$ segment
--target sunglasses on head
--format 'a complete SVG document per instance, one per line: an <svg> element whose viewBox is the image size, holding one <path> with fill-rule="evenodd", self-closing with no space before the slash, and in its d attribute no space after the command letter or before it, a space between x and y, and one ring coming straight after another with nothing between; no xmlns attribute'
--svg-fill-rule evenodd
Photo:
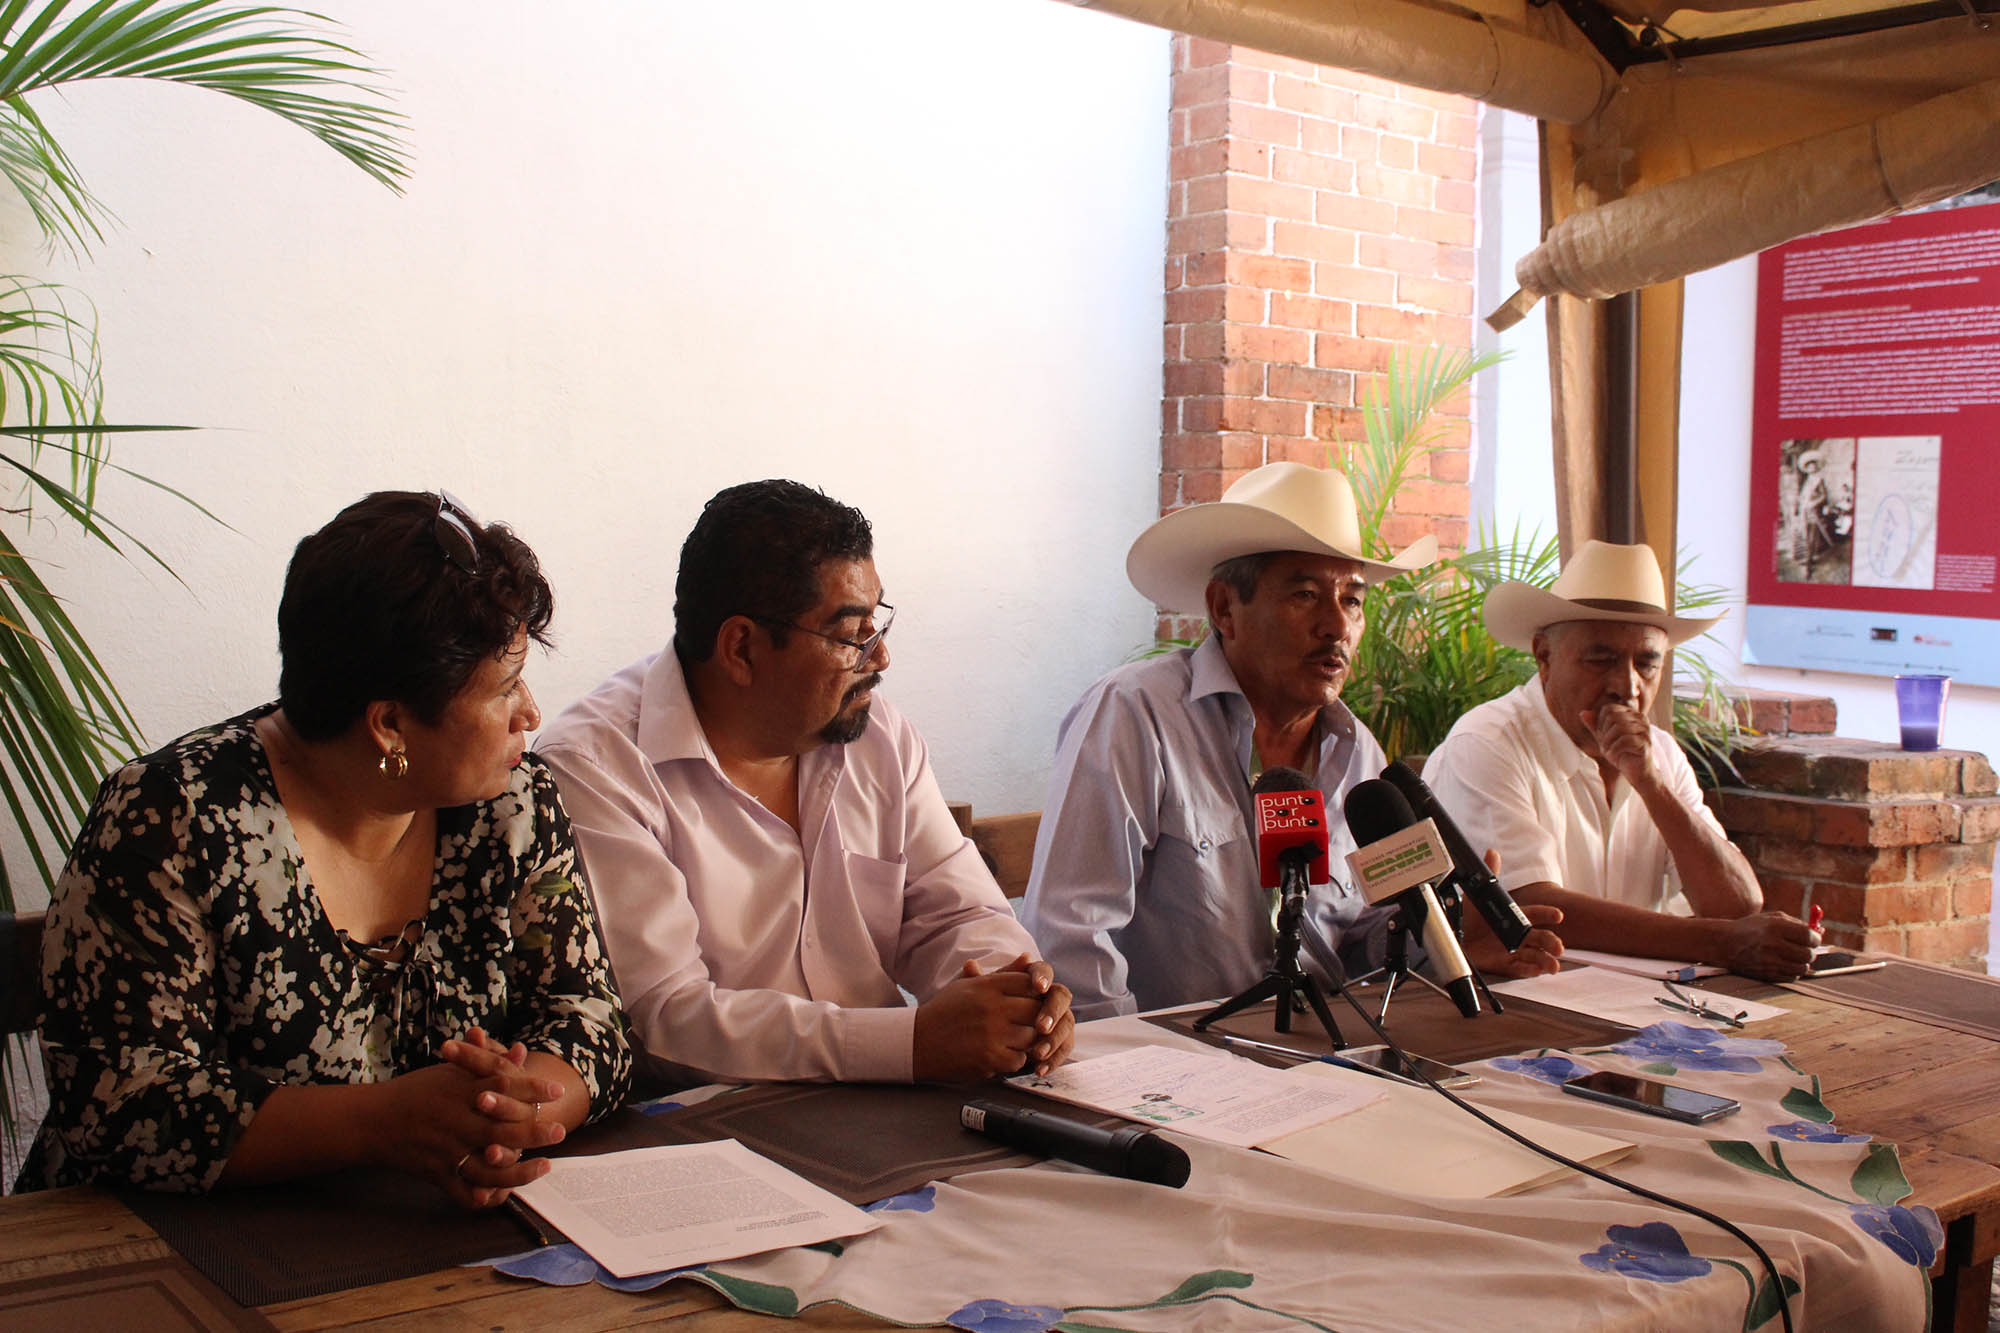
<svg viewBox="0 0 2000 1333"><path fill-rule="evenodd" d="M437 509L432 528L434 537L448 560L466 573L476 572L479 563L478 550L474 530L479 522L457 498L441 488L437 494Z"/></svg>

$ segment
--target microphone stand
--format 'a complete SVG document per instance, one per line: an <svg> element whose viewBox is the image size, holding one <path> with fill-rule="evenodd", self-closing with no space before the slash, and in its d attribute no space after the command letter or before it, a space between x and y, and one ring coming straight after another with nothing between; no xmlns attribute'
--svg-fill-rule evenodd
<svg viewBox="0 0 2000 1333"><path fill-rule="evenodd" d="M1275 996L1275 1032L1290 1033L1292 1016L1300 998L1304 999L1323 1026L1335 1051L1347 1046L1317 980L1302 969L1298 960L1302 921L1308 887L1302 862L1289 854L1282 860L1282 895L1273 960L1264 977L1248 989L1216 1006L1193 1023L1194 1031L1204 1031L1215 1022Z"/></svg>
<svg viewBox="0 0 2000 1333"><path fill-rule="evenodd" d="M1420 929L1421 922L1413 923L1408 920L1406 904L1399 902L1387 928L1385 964L1357 979L1355 984L1365 984L1379 977L1387 978L1377 1023L1386 1023L1391 1002L1399 984L1406 979L1415 979L1443 996L1448 994L1432 980L1410 967L1408 956L1408 937L1414 923ZM1447 894L1441 901L1447 923L1454 934L1462 938L1462 922L1463 894L1446 880ZM1498 997L1493 993L1478 966L1467 959L1467 967L1475 988L1495 1014L1506 1012Z"/></svg>

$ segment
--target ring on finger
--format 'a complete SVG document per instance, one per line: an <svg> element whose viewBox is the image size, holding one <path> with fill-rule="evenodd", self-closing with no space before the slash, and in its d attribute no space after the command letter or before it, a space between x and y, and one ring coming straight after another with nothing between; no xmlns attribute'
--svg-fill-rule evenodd
<svg viewBox="0 0 2000 1333"><path fill-rule="evenodd" d="M531 1118L531 1123L538 1123L539 1119L539 1113L542 1102L536 1099L533 1103L533 1112Z"/></svg>
<svg viewBox="0 0 2000 1333"><path fill-rule="evenodd" d="M453 1176L463 1179L462 1172L462 1168L474 1155L473 1151L466 1151L455 1165L453 1171Z"/></svg>

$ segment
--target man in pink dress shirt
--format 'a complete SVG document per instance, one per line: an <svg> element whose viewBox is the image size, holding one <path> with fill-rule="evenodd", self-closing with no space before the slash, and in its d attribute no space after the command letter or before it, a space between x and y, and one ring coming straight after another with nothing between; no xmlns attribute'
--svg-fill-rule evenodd
<svg viewBox="0 0 2000 1333"><path fill-rule="evenodd" d="M637 1036L654 1055L701 1078L964 1081L1061 1064L1072 1044L1069 997L1014 916L976 850L959 832L935 783L921 736L875 689L889 660L885 639L894 610L883 603L868 521L857 511L793 481L764 481L728 488L710 501L681 550L672 648L631 665L564 712L542 733L536 749L551 765L573 823L624 1002Z"/></svg>

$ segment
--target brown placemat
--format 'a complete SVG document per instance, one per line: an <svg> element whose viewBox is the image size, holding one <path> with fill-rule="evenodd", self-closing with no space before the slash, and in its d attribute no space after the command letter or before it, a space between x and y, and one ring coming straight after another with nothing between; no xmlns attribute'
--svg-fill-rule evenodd
<svg viewBox="0 0 2000 1333"><path fill-rule="evenodd" d="M256 1311L244 1308L182 1259L166 1258L77 1270L0 1284L0 1325L13 1333L81 1333L144 1330L148 1333L175 1333L179 1331L268 1330L274 1326Z"/></svg>
<svg viewBox="0 0 2000 1333"><path fill-rule="evenodd" d="M1505 1014L1485 1009L1473 1019L1463 1018L1448 998L1411 981L1398 987L1383 1028L1404 1049L1451 1065L1549 1047L1565 1049L1615 1043L1633 1035L1634 1028L1513 996L1504 996ZM1317 1054L1331 1053L1335 1049L1313 1014L1294 1015L1289 1033L1276 1033L1274 1006L1269 1001L1218 1021L1205 1032L1196 1032L1192 1024L1207 1011L1206 1007L1147 1017L1149 1022L1220 1046L1219 1033L1270 1042ZM1359 1046L1379 1044L1374 1034L1338 996L1329 1000L1346 1045ZM1380 1014L1381 986L1364 984L1349 989L1372 1016Z"/></svg>
<svg viewBox="0 0 2000 1333"><path fill-rule="evenodd" d="M242 1305L259 1306L372 1285L519 1252L539 1245L523 1220L503 1209L466 1211L435 1186L393 1171L366 1169L203 1195L124 1193L119 1198L179 1254ZM566 1141L552 1155L582 1155L673 1141L652 1134L646 1115L622 1109Z"/></svg>
<svg viewBox="0 0 2000 1333"><path fill-rule="evenodd" d="M1784 988L1852 1006L2000 1042L2000 980L1973 973L1892 958L1884 969L1785 983Z"/></svg>
<svg viewBox="0 0 2000 1333"><path fill-rule="evenodd" d="M964 1172L1030 1164L1043 1159L1011 1149L962 1128L958 1112L968 1098L974 1096L1100 1126L1123 1123L995 1083L969 1088L859 1084L766 1085L724 1095L696 1105L649 1118L653 1129L672 1143L733 1139L851 1203L862 1205Z"/></svg>

